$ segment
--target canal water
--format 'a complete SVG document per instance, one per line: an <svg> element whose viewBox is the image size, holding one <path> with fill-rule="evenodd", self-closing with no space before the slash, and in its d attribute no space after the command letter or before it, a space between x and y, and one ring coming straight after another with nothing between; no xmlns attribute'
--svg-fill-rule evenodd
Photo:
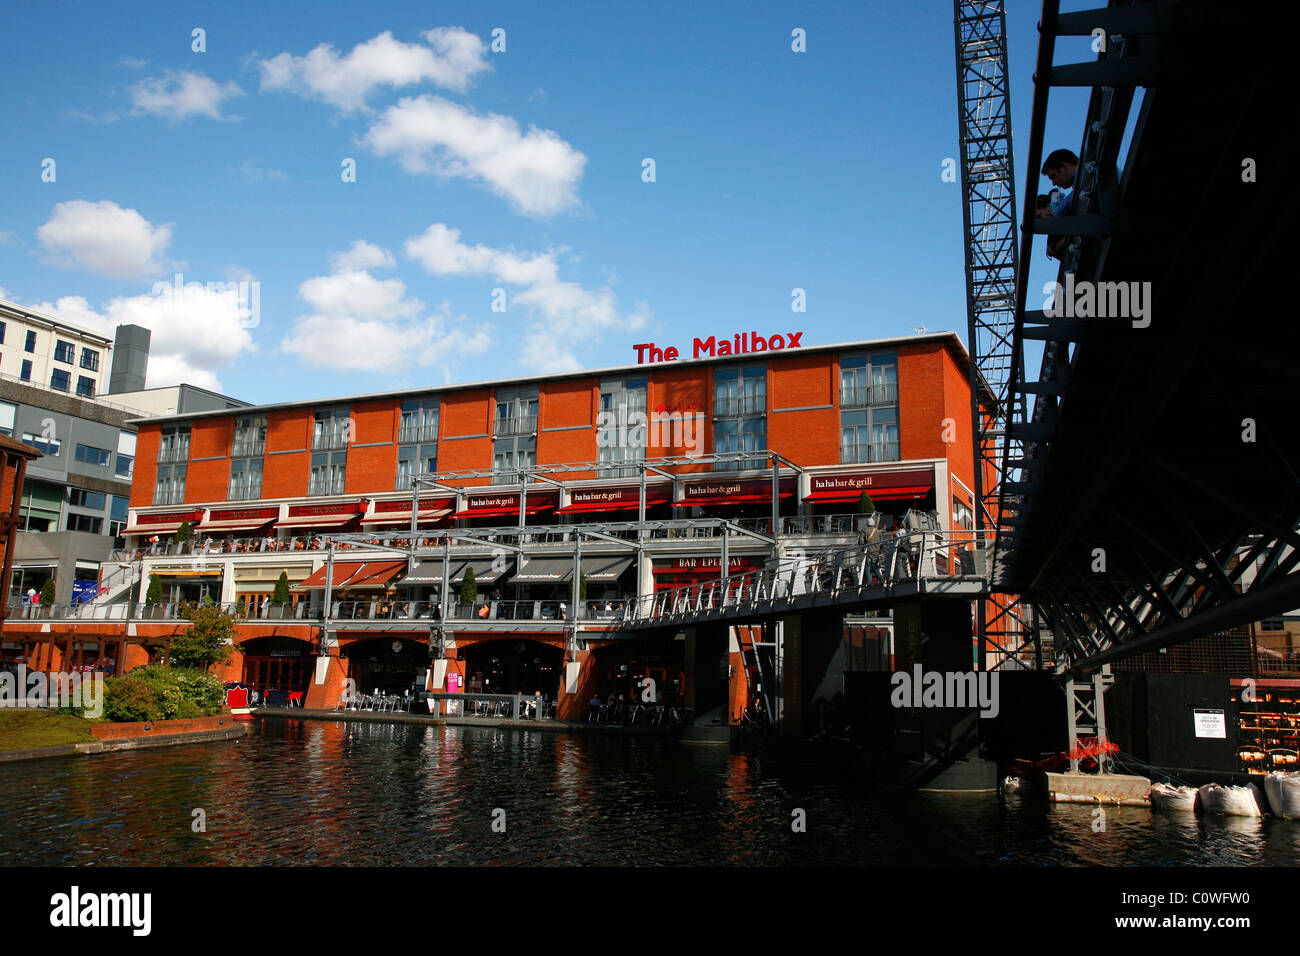
<svg viewBox="0 0 1300 956"><path fill-rule="evenodd" d="M1300 861L1300 821L1200 817L1135 808L1108 808L1100 833L1092 807L1051 805L1017 796L909 794L868 788L845 779L764 774L759 758L716 747L645 738L575 735L485 728L263 719L243 740L0 765L0 865L294 864L367 865L509 864L724 865L946 864L1293 865ZM792 832L796 809L804 812L806 832ZM203 810L206 832L195 832L195 809Z"/></svg>

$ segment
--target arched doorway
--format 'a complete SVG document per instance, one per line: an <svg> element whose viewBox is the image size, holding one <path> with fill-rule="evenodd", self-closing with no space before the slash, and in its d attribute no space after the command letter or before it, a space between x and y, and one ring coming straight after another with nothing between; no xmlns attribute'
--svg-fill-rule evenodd
<svg viewBox="0 0 1300 956"><path fill-rule="evenodd" d="M314 673L314 649L311 642L289 637L275 636L249 640L240 645L244 658L243 682L264 694L269 691L298 692L305 693Z"/></svg>
<svg viewBox="0 0 1300 956"><path fill-rule="evenodd" d="M555 700L558 694L563 664L563 650L538 641L512 638L486 641L466 649L462 655L465 662L466 690L470 692L532 695L538 691L549 700Z"/></svg>
<svg viewBox="0 0 1300 956"><path fill-rule="evenodd" d="M365 639L351 645L344 652L348 662L348 676L355 680L357 689L364 693L378 692L400 694L417 687L419 677L429 667L430 653L427 642L387 636L381 638Z"/></svg>

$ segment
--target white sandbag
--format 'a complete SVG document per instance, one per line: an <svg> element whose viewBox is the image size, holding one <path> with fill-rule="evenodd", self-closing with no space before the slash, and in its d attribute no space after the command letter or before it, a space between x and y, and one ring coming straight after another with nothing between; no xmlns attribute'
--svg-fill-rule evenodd
<svg viewBox="0 0 1300 956"><path fill-rule="evenodd" d="M1189 786L1177 786L1161 783L1157 783L1151 786L1150 797L1152 807L1158 809L1191 811L1195 809L1197 794L1197 789Z"/></svg>
<svg viewBox="0 0 1300 956"><path fill-rule="evenodd" d="M1288 819L1300 819L1300 772L1274 772L1266 775L1264 786L1271 812L1276 816Z"/></svg>
<svg viewBox="0 0 1300 956"><path fill-rule="evenodd" d="M1250 817L1258 817L1262 815L1259 802L1257 798L1258 790L1252 783L1249 787L1229 786L1225 787L1218 784L1206 784L1199 789L1199 805L1203 813Z"/></svg>

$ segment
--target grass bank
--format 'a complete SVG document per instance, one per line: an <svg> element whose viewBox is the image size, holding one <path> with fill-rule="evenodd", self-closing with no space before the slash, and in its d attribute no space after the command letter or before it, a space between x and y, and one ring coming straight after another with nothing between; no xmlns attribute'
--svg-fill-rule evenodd
<svg viewBox="0 0 1300 956"><path fill-rule="evenodd" d="M90 730L91 722L78 716L40 709L4 708L0 712L0 751L16 750L87 742L95 740Z"/></svg>

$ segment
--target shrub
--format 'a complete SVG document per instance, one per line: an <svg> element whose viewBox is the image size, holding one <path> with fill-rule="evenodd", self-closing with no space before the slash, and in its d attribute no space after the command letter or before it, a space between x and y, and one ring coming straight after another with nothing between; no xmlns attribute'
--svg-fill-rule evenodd
<svg viewBox="0 0 1300 956"><path fill-rule="evenodd" d="M175 533L174 538L176 542L181 544L189 542L192 537L192 529L189 521L183 521Z"/></svg>
<svg viewBox="0 0 1300 956"><path fill-rule="evenodd" d="M162 587L161 582L157 574L151 574L149 583L146 594L146 604L153 605L161 604L163 600Z"/></svg>
<svg viewBox="0 0 1300 956"><path fill-rule="evenodd" d="M473 567L467 567L460 589L460 602L464 605L473 605L477 602L478 592L477 585Z"/></svg>
<svg viewBox="0 0 1300 956"><path fill-rule="evenodd" d="M235 633L235 615L225 613L209 600L197 606L186 605L181 612L192 624L172 640L170 662L180 668L196 668L205 670L214 663L224 663L233 651L233 640Z"/></svg>
<svg viewBox="0 0 1300 956"><path fill-rule="evenodd" d="M163 718L151 687L133 676L112 677L105 681L104 718L116 722L156 721Z"/></svg>
<svg viewBox="0 0 1300 956"><path fill-rule="evenodd" d="M874 513L876 510L874 503L868 493L863 491L858 500L858 513L861 515L868 515Z"/></svg>
<svg viewBox="0 0 1300 956"><path fill-rule="evenodd" d="M53 604L55 600L55 581L51 578L47 578L41 588L40 593L40 600L42 605L48 606Z"/></svg>
<svg viewBox="0 0 1300 956"><path fill-rule="evenodd" d="M286 571L282 571L276 582L270 602L273 605L279 606L286 605L291 603L291 598L289 584Z"/></svg>
<svg viewBox="0 0 1300 956"><path fill-rule="evenodd" d="M165 719L181 719L205 716L219 712L224 696L223 685L216 677L199 670L190 670L155 664L133 671L128 675L108 679L105 683L104 717L113 721L155 721Z"/></svg>

